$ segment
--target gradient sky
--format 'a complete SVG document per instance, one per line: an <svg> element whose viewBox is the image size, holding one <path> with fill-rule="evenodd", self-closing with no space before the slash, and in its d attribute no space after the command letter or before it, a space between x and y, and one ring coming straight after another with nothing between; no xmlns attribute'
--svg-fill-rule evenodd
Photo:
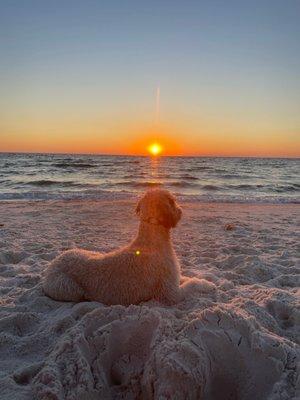
<svg viewBox="0 0 300 400"><path fill-rule="evenodd" d="M143 153L151 140L158 140L163 144L166 154L277 156L300 156L300 4L299 0L207 1L185 1L167 0L135 1L75 0L65 1L1 0L0 8L0 151L82 152L103 153ZM155 123L156 91L160 86L160 121Z"/></svg>

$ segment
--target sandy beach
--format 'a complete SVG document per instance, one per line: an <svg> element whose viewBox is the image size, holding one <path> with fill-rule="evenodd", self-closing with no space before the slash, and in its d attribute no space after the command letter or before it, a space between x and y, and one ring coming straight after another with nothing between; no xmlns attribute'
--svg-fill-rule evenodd
<svg viewBox="0 0 300 400"><path fill-rule="evenodd" d="M138 225L133 200L93 201L76 201L0 202L0 400L16 399L194 399L223 400L295 400L300 398L299 358L300 326L299 293L299 218L300 206L295 204L277 205L183 203L183 219L173 234L175 248L181 263L182 275L195 278L183 300L173 308L152 301L136 306L106 306L97 302L65 303L52 300L43 294L41 287L44 271L51 260L63 250L76 247L103 252L107 252L125 244L134 236Z"/></svg>

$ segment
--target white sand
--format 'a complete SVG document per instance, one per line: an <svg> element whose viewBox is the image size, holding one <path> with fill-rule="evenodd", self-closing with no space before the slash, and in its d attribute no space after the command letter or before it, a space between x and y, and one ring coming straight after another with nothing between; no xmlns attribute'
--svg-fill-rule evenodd
<svg viewBox="0 0 300 400"><path fill-rule="evenodd" d="M139 306L105 306L96 302L75 304L56 302L44 296L41 289L41 281L46 265L61 251L75 246L106 252L128 242L135 232L138 222L133 213L133 203L129 201L100 202L84 201L33 203L0 203L0 271L0 399L138 399L283 400L300 399L299 358L300 326L299 297L299 260L297 265L297 219L300 209L297 205L184 204L184 219L174 234L175 247L181 262L183 275L196 278L189 284L185 300L171 308L152 301ZM235 225L235 230L225 230L224 226L229 223Z"/></svg>

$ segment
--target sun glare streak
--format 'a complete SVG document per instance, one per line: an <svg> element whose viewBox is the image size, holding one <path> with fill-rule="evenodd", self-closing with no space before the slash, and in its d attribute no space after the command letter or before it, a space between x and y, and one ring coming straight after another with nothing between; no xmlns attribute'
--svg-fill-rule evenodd
<svg viewBox="0 0 300 400"><path fill-rule="evenodd" d="M160 119L160 88L158 85L156 93L156 108L155 119L155 123L158 124Z"/></svg>
<svg viewBox="0 0 300 400"><path fill-rule="evenodd" d="M160 144L156 143L152 143L148 148L149 153L153 156L158 156L162 151L162 146Z"/></svg>

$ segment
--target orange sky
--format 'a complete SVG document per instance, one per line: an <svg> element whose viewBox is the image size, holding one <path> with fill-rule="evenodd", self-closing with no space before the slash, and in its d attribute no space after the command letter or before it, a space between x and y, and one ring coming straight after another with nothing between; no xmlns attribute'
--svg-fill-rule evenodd
<svg viewBox="0 0 300 400"><path fill-rule="evenodd" d="M278 156L295 157L299 156L300 143L298 135L293 131L283 134L278 128L278 131L265 127L260 130L256 127L249 124L247 129L241 127L238 122L225 124L207 120L200 123L183 122L178 119L177 123L169 124L162 122L158 124L142 122L121 121L115 122L100 120L82 120L77 117L50 121L40 120L38 118L14 121L1 129L0 151L82 153L147 155L149 143L158 142L163 146L163 155L240 156ZM264 134L259 133L264 130Z"/></svg>

